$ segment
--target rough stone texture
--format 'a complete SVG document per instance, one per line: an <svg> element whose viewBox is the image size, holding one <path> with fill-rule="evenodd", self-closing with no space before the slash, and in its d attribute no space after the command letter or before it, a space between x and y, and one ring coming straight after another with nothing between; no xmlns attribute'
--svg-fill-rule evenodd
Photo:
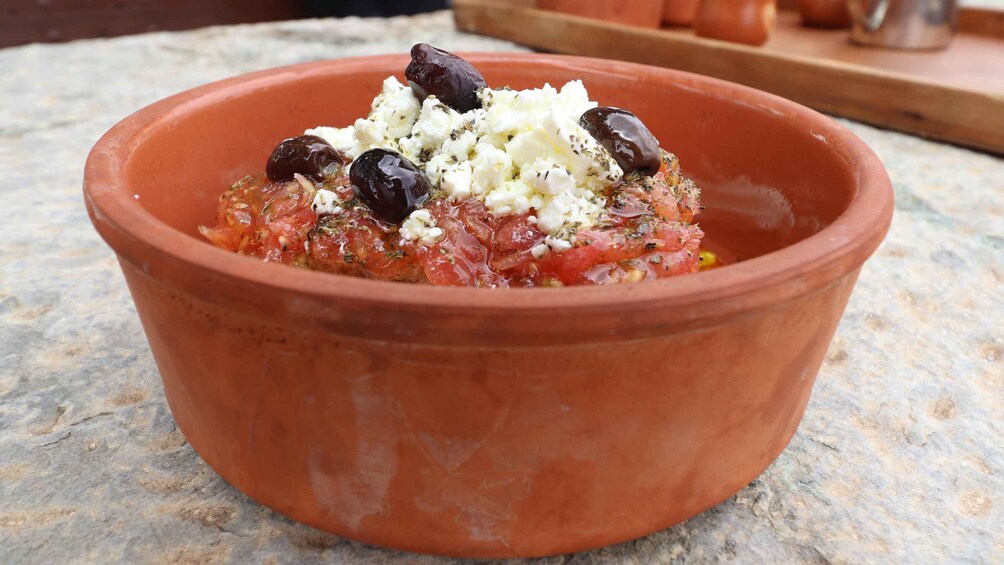
<svg viewBox="0 0 1004 565"><path fill-rule="evenodd" d="M143 333L114 257L92 229L82 206L80 184L85 154L103 131L133 110L179 90L247 71L313 59L402 51L419 39L452 49L513 50L510 43L456 33L446 13L412 19L320 21L247 26L0 50L0 163L5 219L0 235L0 563L163 562L444 563L448 561L367 547L301 526L248 500L204 465L174 425ZM679 526L630 543L581 554L551 558L541 563L761 562L1004 562L1004 160L990 156L848 122L883 158L897 187L897 213L888 239L865 268L820 376L803 424L786 451L760 478L727 502Z"/></svg>

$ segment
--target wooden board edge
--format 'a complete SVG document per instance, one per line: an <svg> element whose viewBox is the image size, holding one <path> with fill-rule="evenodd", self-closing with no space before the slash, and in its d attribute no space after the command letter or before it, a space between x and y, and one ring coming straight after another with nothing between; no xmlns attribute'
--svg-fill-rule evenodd
<svg viewBox="0 0 1004 565"><path fill-rule="evenodd" d="M961 33L1004 39L1004 11L981 8L961 8L958 14L958 31Z"/></svg>
<svg viewBox="0 0 1004 565"><path fill-rule="evenodd" d="M958 10L958 29L960 33L994 37L1004 39L1004 11L987 8L961 7ZM528 8L535 8L538 0L492 0L499 3ZM777 0L777 9L783 11L798 11L797 0Z"/></svg>
<svg viewBox="0 0 1004 565"><path fill-rule="evenodd" d="M742 84L770 92L822 111L876 125L997 153L1004 154L1004 138L986 117L1004 112L1004 96L956 89L944 84L922 81L912 77L843 63L768 52L748 46L666 33L518 6L492 0L453 0L456 25L461 30L505 39L546 51L629 61L693 72Z"/></svg>

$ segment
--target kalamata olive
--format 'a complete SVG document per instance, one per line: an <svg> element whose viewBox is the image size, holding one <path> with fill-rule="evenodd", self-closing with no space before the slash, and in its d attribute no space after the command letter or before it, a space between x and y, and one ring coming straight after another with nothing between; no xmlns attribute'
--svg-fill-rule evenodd
<svg viewBox="0 0 1004 565"><path fill-rule="evenodd" d="M488 85L481 73L465 60L452 54L421 42L413 46L411 53L412 59L404 73L417 97L423 101L428 95L434 95L443 103L461 113L480 107L480 102L477 97L477 90Z"/></svg>
<svg viewBox="0 0 1004 565"><path fill-rule="evenodd" d="M629 111L612 107L596 107L585 112L580 119L580 125L585 129L605 148L611 153L625 173L639 172L644 175L653 176L658 172L661 166L661 158L658 141L639 118Z"/></svg>
<svg viewBox="0 0 1004 565"><path fill-rule="evenodd" d="M372 149L363 153L352 163L349 173L350 180L355 194L380 218L391 223L400 223L414 210L428 199L431 183L424 173L410 161L396 152L385 149Z"/></svg>
<svg viewBox="0 0 1004 565"><path fill-rule="evenodd" d="M320 181L332 165L337 165L343 162L341 154L321 137L310 135L305 135L298 137L286 139L277 146L269 158L266 165L266 173L269 179L276 182L291 180L296 172Z"/></svg>

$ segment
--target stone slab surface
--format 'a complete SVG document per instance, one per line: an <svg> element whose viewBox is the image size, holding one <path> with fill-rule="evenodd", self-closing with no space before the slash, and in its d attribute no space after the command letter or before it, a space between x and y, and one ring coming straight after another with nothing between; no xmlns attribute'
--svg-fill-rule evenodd
<svg viewBox="0 0 1004 565"><path fill-rule="evenodd" d="M414 18L325 20L232 27L0 50L0 194L4 213L0 233L0 563L449 563L445 560L374 548L312 530L261 507L224 482L200 460L174 425L148 347L115 259L91 227L83 208L80 185L86 151L113 123L142 106L183 89L244 72L309 60L403 51L420 39L454 50L518 50L510 43L455 32L448 12ZM845 121L886 162L897 192L896 216L888 239L865 267L818 380L806 417L789 447L759 479L725 503L681 525L632 542L585 553L544 559L541 563L681 563L734 562L891 563L1004 562L1004 226L1004 159Z"/></svg>

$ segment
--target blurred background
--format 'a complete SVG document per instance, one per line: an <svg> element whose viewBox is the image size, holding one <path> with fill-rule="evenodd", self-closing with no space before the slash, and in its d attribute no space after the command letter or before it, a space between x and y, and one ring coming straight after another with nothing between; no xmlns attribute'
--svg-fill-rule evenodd
<svg viewBox="0 0 1004 565"><path fill-rule="evenodd" d="M421 13L447 8L450 0L73 0L0 0L0 47L37 42L60 42L83 38L106 37L164 30L183 30L213 25L324 17L363 16L388 16Z"/></svg>
<svg viewBox="0 0 1004 565"><path fill-rule="evenodd" d="M109 37L156 31L175 31L217 25L314 18L356 16L383 17L421 13L450 8L453 0L0 0L0 48L37 42L61 42L84 38ZM960 6L999 7L1001 0L957 0ZM794 9L799 0L776 0L778 6ZM527 5L535 4L539 0L506 0ZM574 0L555 1L549 4L573 5ZM577 0L584 5L595 0Z"/></svg>

